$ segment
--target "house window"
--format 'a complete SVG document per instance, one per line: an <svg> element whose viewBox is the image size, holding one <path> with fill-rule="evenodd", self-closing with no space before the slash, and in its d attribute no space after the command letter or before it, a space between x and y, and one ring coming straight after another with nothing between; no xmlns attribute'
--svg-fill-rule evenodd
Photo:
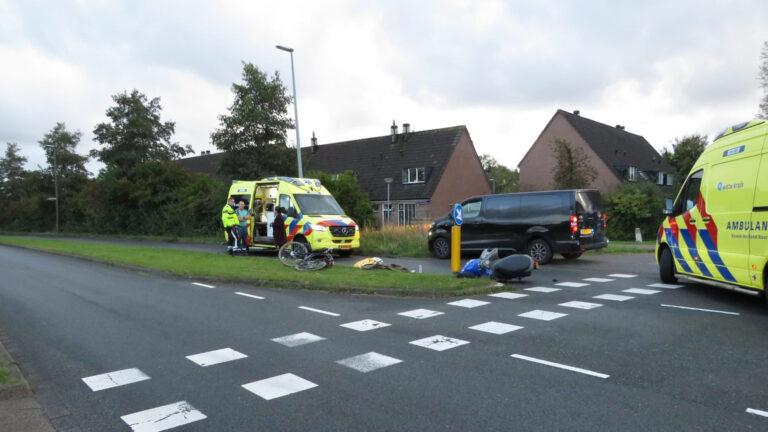
<svg viewBox="0 0 768 432"><path fill-rule="evenodd" d="M408 225L412 224L415 219L416 209L416 204L402 204L402 202L399 206L399 220L398 218L399 225Z"/></svg>
<svg viewBox="0 0 768 432"><path fill-rule="evenodd" d="M673 180L674 182L673 175L671 174L666 174L666 185L671 186L673 185Z"/></svg>
<svg viewBox="0 0 768 432"><path fill-rule="evenodd" d="M403 170L403 176L402 183L404 184L425 183L425 167L420 167L418 168L409 168Z"/></svg>
<svg viewBox="0 0 768 432"><path fill-rule="evenodd" d="M382 213L382 222L387 223L391 221L392 208L392 204L391 203L389 204L383 204L381 205Z"/></svg>
<svg viewBox="0 0 768 432"><path fill-rule="evenodd" d="M657 184L660 185L665 185L669 186L673 185L673 178L672 174L668 174L663 172L659 172L658 175Z"/></svg>
<svg viewBox="0 0 768 432"><path fill-rule="evenodd" d="M628 167L627 177L628 181L632 182L637 181L637 167L631 166Z"/></svg>

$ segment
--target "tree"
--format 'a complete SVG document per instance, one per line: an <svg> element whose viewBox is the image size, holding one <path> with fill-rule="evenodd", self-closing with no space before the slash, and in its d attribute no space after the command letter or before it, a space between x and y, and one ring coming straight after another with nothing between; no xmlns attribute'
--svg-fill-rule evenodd
<svg viewBox="0 0 768 432"><path fill-rule="evenodd" d="M634 240L634 228L640 228L644 239L653 239L663 218L661 211L663 207L663 197L661 192L655 184L647 182L645 183L628 183L623 185L618 192L604 196L608 230L608 238L615 240Z"/></svg>
<svg viewBox="0 0 768 432"><path fill-rule="evenodd" d="M108 109L106 113L111 122L97 124L93 131L95 138L103 147L99 150L93 150L91 154L105 164L107 170L130 170L136 168L139 164L150 161L168 161L194 152L189 145L183 147L171 139L175 131L175 123L171 121L162 122L160 116L162 109L159 98L148 99L144 94L135 89L130 94L123 92L111 97L116 105Z"/></svg>
<svg viewBox="0 0 768 432"><path fill-rule="evenodd" d="M375 222L375 218L369 198L368 194L361 191L358 182L357 177L353 171L347 170L334 179L331 175L317 171L308 173L308 176L318 179L329 191L336 199L347 215L363 227L370 226Z"/></svg>
<svg viewBox="0 0 768 432"><path fill-rule="evenodd" d="M759 118L768 119L768 41L765 41L763 47L761 54L762 63L759 68L758 78L760 82L760 85L765 94L761 102L760 101L758 116Z"/></svg>
<svg viewBox="0 0 768 432"><path fill-rule="evenodd" d="M695 134L693 135L685 136L681 139L676 138L671 150L664 148L662 156L668 163L674 167L676 171L675 176L675 181L679 184L684 180L700 155L704 150L708 144L707 137Z"/></svg>
<svg viewBox="0 0 768 432"><path fill-rule="evenodd" d="M582 149L573 147L568 141L561 139L556 139L553 145L553 149L556 159L556 165L554 174L553 185L554 189L575 189L588 187L593 180L597 177L596 171L590 163L587 155Z"/></svg>
<svg viewBox="0 0 768 432"><path fill-rule="evenodd" d="M498 163L498 162L494 157L489 154L483 154L480 158L483 168L489 180L492 180L494 193L502 193L517 192L519 189L519 172L516 170L511 170L505 166Z"/></svg>
<svg viewBox="0 0 768 432"><path fill-rule="evenodd" d="M211 134L211 140L216 147L225 152L218 169L220 174L231 174L234 178L247 179L256 179L272 175L288 175L292 176L297 174L295 150L291 150L286 143L286 130L295 126L288 116L288 109L291 99L277 72L271 78L252 64L243 62L242 84L234 83L231 88L235 98L229 109L229 114L219 115L220 127Z"/></svg>
<svg viewBox="0 0 768 432"><path fill-rule="evenodd" d="M24 165L27 159L19 154L19 148L18 144L9 142L6 146L5 156L0 161L0 201L12 200L19 197L17 187L25 175Z"/></svg>

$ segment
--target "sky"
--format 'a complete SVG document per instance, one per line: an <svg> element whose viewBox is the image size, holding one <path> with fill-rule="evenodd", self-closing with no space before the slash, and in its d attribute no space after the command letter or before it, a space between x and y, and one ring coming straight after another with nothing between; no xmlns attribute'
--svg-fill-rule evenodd
<svg viewBox="0 0 768 432"><path fill-rule="evenodd" d="M591 1L522 0L326 1L216 1L0 0L0 149L4 153L6 142L18 142L31 170L46 164L38 141L59 122L84 133L77 151L82 154L100 145L92 140L95 125L104 122L114 94L137 89L151 98L160 97L163 120L176 122L174 140L197 151L216 151L209 138L233 101L232 84L241 80L242 62L250 62L271 75L277 72L291 95L291 56L274 45L293 47L301 146L309 146L313 131L320 144L387 135L391 124L410 123L414 131L466 125L479 155L487 153L514 170L557 109L580 110L582 116L610 125L621 124L628 131L645 137L659 152L687 134L714 135L723 128L755 117L762 94L757 77L761 50L768 37L768 1ZM295 144L295 130L288 130L288 143ZM92 160L87 167L95 173L101 165Z"/></svg>

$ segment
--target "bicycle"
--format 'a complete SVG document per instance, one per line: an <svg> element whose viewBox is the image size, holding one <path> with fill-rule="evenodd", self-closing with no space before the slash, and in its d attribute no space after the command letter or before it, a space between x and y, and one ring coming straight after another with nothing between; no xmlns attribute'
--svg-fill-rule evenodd
<svg viewBox="0 0 768 432"><path fill-rule="evenodd" d="M333 266L333 258L331 248L316 252L310 252L309 248L304 244L299 242L288 242L279 248L278 256L279 260L285 265L300 270L319 270L324 268Z"/></svg>

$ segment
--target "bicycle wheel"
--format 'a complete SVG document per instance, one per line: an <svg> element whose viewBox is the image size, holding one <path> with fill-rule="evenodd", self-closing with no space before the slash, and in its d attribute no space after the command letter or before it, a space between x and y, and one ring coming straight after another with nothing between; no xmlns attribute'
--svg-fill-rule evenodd
<svg viewBox="0 0 768 432"><path fill-rule="evenodd" d="M305 259L297 262L295 269L305 271L319 270L324 268L327 266L327 262L322 259L316 259L318 258L312 259Z"/></svg>
<svg viewBox="0 0 768 432"><path fill-rule="evenodd" d="M304 244L297 242L287 242L279 249L278 256L279 260L285 265L289 267L294 267L308 255L308 250Z"/></svg>

